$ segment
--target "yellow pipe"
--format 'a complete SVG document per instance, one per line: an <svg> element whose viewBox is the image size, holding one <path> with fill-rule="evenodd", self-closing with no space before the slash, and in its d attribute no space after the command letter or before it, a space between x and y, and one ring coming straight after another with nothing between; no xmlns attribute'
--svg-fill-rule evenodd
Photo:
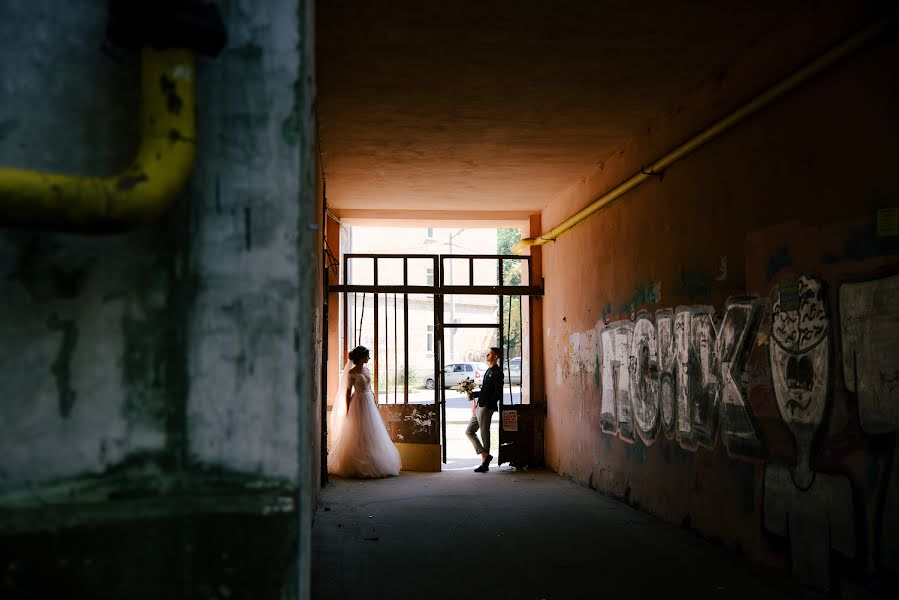
<svg viewBox="0 0 899 600"><path fill-rule="evenodd" d="M893 13L847 39L813 61L802 67L726 117L715 123L697 135L660 158L653 163L600 197L549 231L533 239L523 239L512 248L513 253L520 254L526 247L545 244L556 239L599 210L652 177L660 174L665 169L768 105L782 95L790 91L882 34L896 23L899 13Z"/></svg>
<svg viewBox="0 0 899 600"><path fill-rule="evenodd" d="M182 49L159 50L143 48L142 55L140 127L141 139L137 154L131 165L123 173L110 177L84 177L0 167L0 227L14 227L48 231L63 231L85 233L113 233L132 229L155 219L165 212L181 191L189 176L195 155L195 55L193 51Z"/></svg>

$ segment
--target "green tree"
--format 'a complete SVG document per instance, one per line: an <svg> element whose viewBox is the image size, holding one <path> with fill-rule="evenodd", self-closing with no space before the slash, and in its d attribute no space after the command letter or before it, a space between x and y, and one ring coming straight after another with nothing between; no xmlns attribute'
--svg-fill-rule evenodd
<svg viewBox="0 0 899 600"><path fill-rule="evenodd" d="M522 355L522 326L520 317L521 305L521 298L507 296L503 298L502 315L502 321L505 338L504 342L507 352L506 360ZM497 254L506 255L511 255L513 246L521 240L521 233L519 228L498 228L497 233ZM520 285L522 281L522 260L511 260L503 262L503 285Z"/></svg>

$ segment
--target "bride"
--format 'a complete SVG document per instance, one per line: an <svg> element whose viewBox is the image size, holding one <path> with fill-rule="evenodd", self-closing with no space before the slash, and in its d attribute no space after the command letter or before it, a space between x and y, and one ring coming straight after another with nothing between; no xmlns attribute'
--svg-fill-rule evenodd
<svg viewBox="0 0 899 600"><path fill-rule="evenodd" d="M330 453L328 459L328 473L346 477L374 478L400 475L401 463L399 453L391 441L377 408L371 386L371 375L365 365L369 360L369 350L359 345L349 353L349 359L341 377L330 418Z"/></svg>

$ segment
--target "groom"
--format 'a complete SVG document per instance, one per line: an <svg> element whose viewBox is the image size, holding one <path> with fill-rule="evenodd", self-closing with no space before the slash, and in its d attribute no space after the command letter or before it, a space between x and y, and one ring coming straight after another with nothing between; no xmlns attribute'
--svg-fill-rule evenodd
<svg viewBox="0 0 899 600"><path fill-rule="evenodd" d="M486 355L486 361L490 366L484 376L480 391L471 392L470 398L477 399L477 407L466 430L466 435L470 440L476 452L480 453L483 463L473 471L480 473L488 472L493 456L489 454L490 444L490 427L493 414L497 411L503 392L503 373L497 363L502 357L502 350L497 347L491 347ZM476 433L480 428L482 441L478 439Z"/></svg>

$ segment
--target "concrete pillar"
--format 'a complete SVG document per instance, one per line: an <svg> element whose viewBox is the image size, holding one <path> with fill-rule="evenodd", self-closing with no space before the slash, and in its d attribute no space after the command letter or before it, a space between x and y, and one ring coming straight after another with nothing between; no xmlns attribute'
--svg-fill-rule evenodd
<svg viewBox="0 0 899 600"><path fill-rule="evenodd" d="M222 7L230 43L218 57L198 60L198 154L190 182L173 209L159 222L132 233L97 238L0 230L0 462L0 530L5 564L15 565L0 583L0 597L69 597L308 597L310 520L318 488L319 441L314 429L320 418L318 317L321 297L321 220L315 197L313 15L308 0L275 0L261 4L238 0ZM107 1L83 0L66 4L12 0L0 4L0 96L0 165L98 175L115 172L128 163L136 148L139 60L125 50L103 53Z"/></svg>

